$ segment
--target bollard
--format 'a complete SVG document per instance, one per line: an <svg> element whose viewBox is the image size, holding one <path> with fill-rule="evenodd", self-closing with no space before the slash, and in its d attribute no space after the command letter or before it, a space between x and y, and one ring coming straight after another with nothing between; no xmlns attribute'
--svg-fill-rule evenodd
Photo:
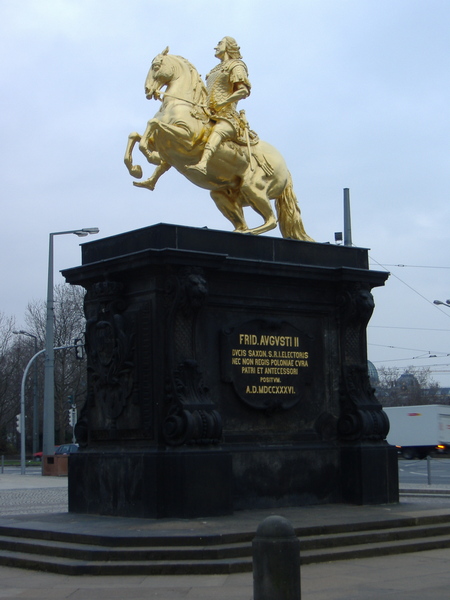
<svg viewBox="0 0 450 600"><path fill-rule="evenodd" d="M300 573L300 543L290 522L281 516L269 516L257 528L256 535L252 543L253 553L253 580L254 600L301 600Z"/></svg>

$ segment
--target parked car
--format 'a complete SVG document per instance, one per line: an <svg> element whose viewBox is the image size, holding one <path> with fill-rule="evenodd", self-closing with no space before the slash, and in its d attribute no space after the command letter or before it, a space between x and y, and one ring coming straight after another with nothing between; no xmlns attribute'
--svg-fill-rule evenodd
<svg viewBox="0 0 450 600"><path fill-rule="evenodd" d="M55 451L55 455L66 455L77 452L78 450L78 444L75 444L71 443L73 444L64 444L59 446Z"/></svg>
<svg viewBox="0 0 450 600"><path fill-rule="evenodd" d="M42 458L43 452L41 451L34 454L33 455L33 460L38 461L42 461ZM56 454L56 450L60 447L58 446L59 445L55 446L55 452Z"/></svg>

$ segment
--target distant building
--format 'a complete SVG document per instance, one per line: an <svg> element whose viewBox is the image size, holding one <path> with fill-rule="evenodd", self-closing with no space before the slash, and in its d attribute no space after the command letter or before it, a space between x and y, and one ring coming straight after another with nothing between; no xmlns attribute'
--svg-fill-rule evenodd
<svg viewBox="0 0 450 600"><path fill-rule="evenodd" d="M369 377L370 383L373 388L377 387L379 383L379 377L378 372L376 368L371 361L367 361Z"/></svg>
<svg viewBox="0 0 450 600"><path fill-rule="evenodd" d="M406 372L401 375L395 384L398 389L403 393L408 392L412 393L410 392L420 389L420 385L417 379L414 374L408 373Z"/></svg>
<svg viewBox="0 0 450 600"><path fill-rule="evenodd" d="M401 406L427 404L445 404L450 405L450 387L443 387L433 386L429 388L422 388L418 380L414 374L406 372L401 375L389 388L380 386L380 381L378 372L375 366L368 360L368 369L370 384L375 390L376 395L378 399L383 406Z"/></svg>

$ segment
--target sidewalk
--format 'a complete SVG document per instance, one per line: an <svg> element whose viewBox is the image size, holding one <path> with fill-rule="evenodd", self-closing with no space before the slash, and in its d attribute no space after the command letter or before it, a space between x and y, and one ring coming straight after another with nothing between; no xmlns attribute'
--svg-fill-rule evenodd
<svg viewBox="0 0 450 600"><path fill-rule="evenodd" d="M184 576L82 576L78 577L45 573L0 566L0 599L26 598L30 599L111 600L176 600L180 599L217 600L253 600L252 574ZM302 600L448 600L450 596L450 548L403 555L342 561L330 563L306 565L301 567ZM343 517L350 522L362 513L383 518L389 513L450 512L450 500L445 493L447 486L439 487L440 494L433 497L417 497L403 496L399 505L372 507L331 506L323 507L302 507L300 520L332 521ZM0 498L9 491L27 493L31 498L39 491L66 492L68 479L30 475L23 476L0 474ZM430 492L429 486L424 485L411 487L406 493ZM46 521L57 527L58 517L53 521L52 515L48 513ZM258 523L247 514L252 527L256 527ZM106 518L110 528L115 520ZM237 520L243 519L244 515L236 515ZM286 511L279 509L283 513L289 513L292 509Z"/></svg>
<svg viewBox="0 0 450 600"><path fill-rule="evenodd" d="M0 598L5 599L27 598L33 600L53 600L57 599L84 600L204 600L253 600L252 574L200 576L167 576L75 577L43 573L5 567L0 567ZM302 600L448 600L450 585L450 549L381 558L372 558L302 566L301 571Z"/></svg>
<svg viewBox="0 0 450 600"><path fill-rule="evenodd" d="M0 491L5 490L32 489L37 489L60 488L67 489L68 483L68 477L48 477L37 474L27 474L23 475L15 473L14 474L2 473L0 476Z"/></svg>

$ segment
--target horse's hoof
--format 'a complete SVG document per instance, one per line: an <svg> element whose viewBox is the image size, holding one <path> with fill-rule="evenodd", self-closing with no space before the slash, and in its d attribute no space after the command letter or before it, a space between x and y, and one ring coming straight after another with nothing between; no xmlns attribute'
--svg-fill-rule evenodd
<svg viewBox="0 0 450 600"><path fill-rule="evenodd" d="M138 179L141 179L143 175L143 172L141 166L137 165L133 165L129 171L132 176Z"/></svg>
<svg viewBox="0 0 450 600"><path fill-rule="evenodd" d="M144 188L148 189L152 191L155 189L155 184L151 182L148 180L141 182L133 182L133 185L137 187Z"/></svg>

